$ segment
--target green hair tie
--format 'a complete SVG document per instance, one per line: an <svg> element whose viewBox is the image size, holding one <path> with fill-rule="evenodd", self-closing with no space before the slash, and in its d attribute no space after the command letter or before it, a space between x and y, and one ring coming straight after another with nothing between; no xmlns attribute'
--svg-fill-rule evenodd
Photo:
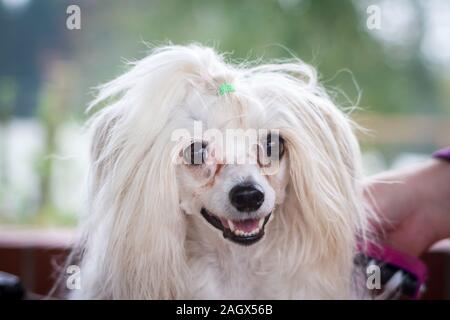
<svg viewBox="0 0 450 320"><path fill-rule="evenodd" d="M230 93L235 91L235 89L233 85L228 83L223 83L223 84L219 86L218 92L220 96L222 96L227 93Z"/></svg>

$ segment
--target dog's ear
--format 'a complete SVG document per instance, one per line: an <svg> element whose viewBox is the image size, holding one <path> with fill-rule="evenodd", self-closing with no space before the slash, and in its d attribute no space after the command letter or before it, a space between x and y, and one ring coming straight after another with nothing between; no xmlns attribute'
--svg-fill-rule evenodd
<svg viewBox="0 0 450 320"><path fill-rule="evenodd" d="M116 123L120 120L120 114L114 115L111 111L103 112L92 119L90 124L91 132L90 160L91 166L91 173L96 174L90 177L92 186L91 192L98 192L98 186L101 185L105 178L105 173L112 169L107 166L113 163L112 159L120 151L121 147L117 147L116 152L112 154L108 153L106 148L111 144L112 131Z"/></svg>
<svg viewBox="0 0 450 320"><path fill-rule="evenodd" d="M366 227L367 218L362 206L362 194L360 188L360 160L359 147L353 131L351 122L343 112L337 108L321 87L317 84L315 71L301 62L290 64L283 64L265 68L266 72L257 80L259 92L268 96L267 101L271 101L271 109L278 113L277 121L286 144L287 154L289 159L290 181L287 191L287 196L280 219L286 221L282 224L291 229L287 234L293 235L289 250L296 248L301 251L293 255L303 258L303 263L317 270L322 269L320 273L325 277L317 282L323 282L325 287L329 288L331 297L333 288L338 291L346 287L342 281L349 281L351 275L353 256L359 234L363 233ZM345 296L345 292L333 292L339 296Z"/></svg>
<svg viewBox="0 0 450 320"><path fill-rule="evenodd" d="M219 64L220 59L212 50L195 47L170 47L156 50L148 57L136 63L130 71L102 87L98 97L92 105L115 98L116 102L103 109L93 118L91 125L93 132L91 175L91 185L89 203L90 216L86 225L84 244L85 255L82 269L86 295L90 297L137 298L156 298L160 299L181 297L185 287L186 273L185 247L186 227L185 217L180 211L174 163L177 151L173 148L176 142L171 142L171 133L176 127L172 120L173 113L184 103L186 96L196 88L202 89L215 76L209 74L207 70L218 70L210 64Z"/></svg>
<svg viewBox="0 0 450 320"><path fill-rule="evenodd" d="M324 276L322 280L330 296L343 296L349 294L350 284L345 282L351 280L352 263L358 237L365 230L366 216L362 206L362 199L359 184L359 151L348 120L325 98L321 98L307 108L316 108L315 112L321 115L308 118L302 118L295 129L287 130L286 137L289 152L291 181L288 195L291 208L285 208L291 215L290 226L297 229L302 244L303 256L306 262L312 263ZM305 129L309 125L311 130ZM321 106L315 105L321 102Z"/></svg>

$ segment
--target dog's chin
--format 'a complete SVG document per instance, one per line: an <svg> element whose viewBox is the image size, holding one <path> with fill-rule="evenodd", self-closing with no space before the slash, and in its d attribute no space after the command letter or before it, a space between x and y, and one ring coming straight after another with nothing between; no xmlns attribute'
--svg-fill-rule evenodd
<svg viewBox="0 0 450 320"><path fill-rule="evenodd" d="M247 246L255 243L262 239L265 233L265 227L272 213L260 218L237 220L226 219L215 215L204 208L201 209L201 214L209 224L218 229L221 230L224 238L238 244Z"/></svg>

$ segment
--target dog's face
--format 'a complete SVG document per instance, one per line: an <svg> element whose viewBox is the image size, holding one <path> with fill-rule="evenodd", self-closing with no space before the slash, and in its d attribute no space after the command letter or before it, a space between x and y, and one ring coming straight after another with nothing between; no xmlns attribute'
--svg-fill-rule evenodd
<svg viewBox="0 0 450 320"><path fill-rule="evenodd" d="M224 98L219 102L207 107L190 107L188 119L184 121L186 130L193 127L201 128L202 135L191 134L178 147L179 163L177 167L177 175L181 209L187 214L194 215L219 236L241 245L252 245L264 237L266 225L273 214L276 206L283 202L288 181L288 150L286 142L279 128L270 126L273 122L273 118L269 118L262 113L259 107L236 105L236 100Z"/></svg>

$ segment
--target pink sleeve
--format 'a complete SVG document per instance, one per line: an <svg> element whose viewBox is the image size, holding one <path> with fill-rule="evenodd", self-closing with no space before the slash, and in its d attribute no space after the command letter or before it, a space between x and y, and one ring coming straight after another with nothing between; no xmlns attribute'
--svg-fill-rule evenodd
<svg viewBox="0 0 450 320"><path fill-rule="evenodd" d="M450 147L446 148L445 148L438 151L433 154L433 157L450 161Z"/></svg>

